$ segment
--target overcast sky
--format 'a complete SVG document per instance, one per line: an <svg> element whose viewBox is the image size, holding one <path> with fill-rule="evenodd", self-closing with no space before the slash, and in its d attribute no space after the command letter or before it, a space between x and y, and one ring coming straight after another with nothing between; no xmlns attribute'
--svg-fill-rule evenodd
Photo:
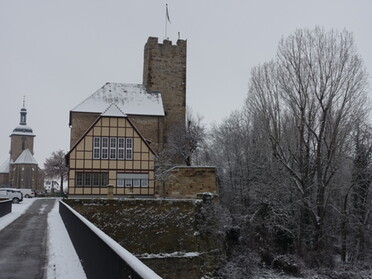
<svg viewBox="0 0 372 279"><path fill-rule="evenodd" d="M28 113L28 124L36 135L34 148L35 158L41 167L52 152L60 149L68 151L70 131L68 124L69 111L107 82L142 83L143 57L143 48L149 36L157 36L161 42L165 35L165 0L0 0L0 164L9 156L10 140L9 135L19 123L19 112L25 94ZM181 38L188 40L187 75L187 102L193 111L202 115L206 123L218 123L230 114L233 110L241 108L247 93L251 68L274 58L279 39L292 33L298 28L313 28L318 25L327 29L346 29L354 33L355 42L369 72L372 73L372 0L307 0L240 0L168 0L171 23L168 27L168 36L174 43L180 31Z"/></svg>

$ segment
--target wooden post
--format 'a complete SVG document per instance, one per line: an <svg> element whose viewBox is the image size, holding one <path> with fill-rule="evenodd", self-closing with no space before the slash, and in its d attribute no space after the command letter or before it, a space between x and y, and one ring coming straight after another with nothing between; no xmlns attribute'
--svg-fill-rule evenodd
<svg viewBox="0 0 372 279"><path fill-rule="evenodd" d="M110 185L107 185L108 192L107 193L107 199L113 199L113 185L109 184Z"/></svg>

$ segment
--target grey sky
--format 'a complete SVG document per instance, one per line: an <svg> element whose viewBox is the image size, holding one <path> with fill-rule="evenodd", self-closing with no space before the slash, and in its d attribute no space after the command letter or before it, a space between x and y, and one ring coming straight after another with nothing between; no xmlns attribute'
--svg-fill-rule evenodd
<svg viewBox="0 0 372 279"><path fill-rule="evenodd" d="M26 106L28 110L28 125L32 127L36 135L34 148L35 158L42 168L46 158L54 151L61 149L69 151L69 135L68 118L70 110L107 82L142 83L143 48L148 36L157 36L161 42L164 37L165 0L138 0L134 1L116 0L0 0L0 132L0 164L7 158L10 145L9 136L19 122L19 111L22 106L22 98L26 94ZM292 0L224 0L168 0L170 18L172 22L168 27L168 37L175 43L180 32L181 38L188 40L187 102L194 112L203 115L206 123L217 123L229 115L232 110L240 108L246 96L251 68L274 58L278 42L282 36L286 36L294 32L296 28L313 28L317 25L327 29L346 29L354 33L356 44L368 70L372 74L372 0L314 0L310 1Z"/></svg>

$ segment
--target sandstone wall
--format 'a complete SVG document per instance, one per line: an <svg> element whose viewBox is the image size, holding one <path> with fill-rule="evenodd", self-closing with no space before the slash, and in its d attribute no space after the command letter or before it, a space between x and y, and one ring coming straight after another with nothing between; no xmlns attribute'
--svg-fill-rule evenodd
<svg viewBox="0 0 372 279"><path fill-rule="evenodd" d="M87 130L97 119L100 115L101 114L96 113L92 113L70 112L70 124L71 128L70 135L70 149L71 149Z"/></svg>
<svg viewBox="0 0 372 279"><path fill-rule="evenodd" d="M34 142L34 136L25 136L17 135L13 135L11 136L11 140L10 157L14 162L25 149L29 149L32 154L34 154L33 150Z"/></svg>
<svg viewBox="0 0 372 279"><path fill-rule="evenodd" d="M199 194L207 192L215 194L218 194L216 179L216 167L185 167L181 166L179 167L174 167L170 173L168 178L165 183L157 182L157 192L160 196L176 198L196 198Z"/></svg>
<svg viewBox="0 0 372 279"><path fill-rule="evenodd" d="M87 199L75 200L68 199L63 200L129 251L134 254L163 278L168 279L198 279L207 274L213 274L225 256L223 225L219 220L219 212L211 211L211 207L218 210L218 206L209 201L205 202L201 200L137 199L108 200L104 199Z"/></svg>
<svg viewBox="0 0 372 279"><path fill-rule="evenodd" d="M8 186L9 184L9 174L7 173L0 173L0 187L1 185L4 186Z"/></svg>
<svg viewBox="0 0 372 279"><path fill-rule="evenodd" d="M155 116L143 116L137 115L135 116L129 116L129 118L132 122L138 131L146 140L150 141L149 144L152 149L156 153L163 148L163 132L164 118Z"/></svg>
<svg viewBox="0 0 372 279"><path fill-rule="evenodd" d="M186 105L186 60L187 42L184 40L178 40L176 45L172 45L172 42L164 39L163 44L158 44L158 38L150 37L145 45L144 54L144 60L143 83L148 91L156 91L161 92L165 114L165 128L164 135L166 140L172 128L181 125L185 125Z"/></svg>

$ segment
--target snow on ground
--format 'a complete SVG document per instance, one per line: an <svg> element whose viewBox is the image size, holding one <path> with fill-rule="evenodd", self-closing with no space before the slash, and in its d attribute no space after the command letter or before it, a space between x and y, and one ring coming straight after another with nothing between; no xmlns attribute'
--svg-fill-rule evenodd
<svg viewBox="0 0 372 279"><path fill-rule="evenodd" d="M59 203L57 199L55 205L48 215L48 250L47 279L82 279L86 278L83 268L70 239L68 233L60 216L59 211Z"/></svg>
<svg viewBox="0 0 372 279"><path fill-rule="evenodd" d="M65 204L65 206L71 210L74 214L108 246L124 260L141 278L146 279L162 279L156 273L144 264L136 257L128 251L118 243L93 224L80 214L71 208L69 205Z"/></svg>
<svg viewBox="0 0 372 279"><path fill-rule="evenodd" d="M23 201L17 204L13 203L12 206L12 212L0 218L0 231L15 220L26 211L36 199L34 198L24 198Z"/></svg>
<svg viewBox="0 0 372 279"><path fill-rule="evenodd" d="M140 254L134 255L140 259L152 259L157 258L155 259L168 258L188 258L197 257L201 255L201 253L197 252L172 252L174 253L169 253L151 254L146 253L144 254Z"/></svg>

